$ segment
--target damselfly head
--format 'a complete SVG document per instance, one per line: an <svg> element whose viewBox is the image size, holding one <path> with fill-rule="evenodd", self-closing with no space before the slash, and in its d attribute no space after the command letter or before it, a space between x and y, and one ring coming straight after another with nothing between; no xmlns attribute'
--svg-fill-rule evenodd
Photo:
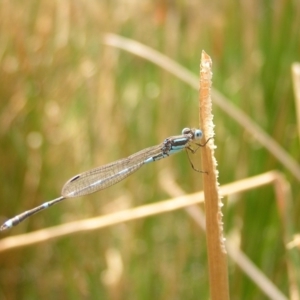
<svg viewBox="0 0 300 300"><path fill-rule="evenodd" d="M182 134L185 135L186 135L192 132L193 131L189 128L185 128L182 130Z"/></svg>
<svg viewBox="0 0 300 300"><path fill-rule="evenodd" d="M203 134L201 130L199 129L195 129L194 132L194 138L198 140L202 138L203 136Z"/></svg>
<svg viewBox="0 0 300 300"><path fill-rule="evenodd" d="M203 136L203 134L201 130L199 129L184 128L182 131L182 134L185 135L192 134L192 137L197 140L201 139Z"/></svg>

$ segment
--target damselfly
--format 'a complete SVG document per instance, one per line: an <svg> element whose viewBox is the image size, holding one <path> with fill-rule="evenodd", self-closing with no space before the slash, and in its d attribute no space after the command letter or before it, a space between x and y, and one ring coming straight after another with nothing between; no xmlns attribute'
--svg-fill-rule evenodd
<svg viewBox="0 0 300 300"><path fill-rule="evenodd" d="M183 128L181 135L169 137L164 140L164 142L156 146L150 147L140 151L128 157L85 172L75 176L66 182L62 189L61 196L53 200L44 203L34 208L24 212L8 220L0 227L0 231L3 231L16 225L36 213L60 202L65 199L90 194L113 185L122 180L137 170L143 165L159 160L185 149L195 153L200 146L205 146L208 140L203 144L197 143L203 136L202 130L198 129ZM196 148L192 148L192 144L196 144ZM197 171L192 164L193 169Z"/></svg>

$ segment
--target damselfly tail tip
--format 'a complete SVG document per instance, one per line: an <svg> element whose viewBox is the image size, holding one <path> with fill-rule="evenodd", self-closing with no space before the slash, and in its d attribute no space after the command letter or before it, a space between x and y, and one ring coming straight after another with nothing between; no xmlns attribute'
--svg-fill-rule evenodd
<svg viewBox="0 0 300 300"><path fill-rule="evenodd" d="M6 221L2 226L1 224L0 231L4 231L12 227L10 220Z"/></svg>
<svg viewBox="0 0 300 300"><path fill-rule="evenodd" d="M7 227L4 223L0 228L0 231L4 231L8 229L8 225Z"/></svg>

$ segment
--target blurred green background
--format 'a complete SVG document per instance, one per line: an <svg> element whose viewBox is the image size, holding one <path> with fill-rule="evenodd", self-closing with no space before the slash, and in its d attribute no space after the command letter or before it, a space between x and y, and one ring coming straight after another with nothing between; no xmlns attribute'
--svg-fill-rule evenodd
<svg viewBox="0 0 300 300"><path fill-rule="evenodd" d="M198 75L201 50L205 50L213 60L213 85L252 118L298 161L300 155L290 68L292 63L300 60L300 1L294 1L70 1L30 1L2 0L0 7L0 221L59 196L64 182L78 173L129 155L142 149L160 143L168 136L179 134L183 127L198 127L198 92L152 63L128 53L103 44L102 34L111 32L139 41L161 52ZM0 254L0 299L209 299L209 287L205 236L184 211L177 211L84 234L77 234L46 243L6 252ZM14 235L169 198L159 183L159 173L167 170L186 192L202 190L196 173L192 169L185 154L181 154L145 167L118 185L90 196L68 200L31 218L1 236ZM289 295L289 280L287 274L287 256L283 239L283 233L272 187L263 187L235 197L235 201L227 203L223 209L226 235L237 235L241 240L241 248L284 294ZM216 106L214 111L216 154L220 173L219 182L223 184L275 169L283 172L292 187L293 205L290 220L296 232L299 227L299 182L271 155ZM268 299L229 259L229 274L231 299ZM115 261L116 267L108 264Z"/></svg>

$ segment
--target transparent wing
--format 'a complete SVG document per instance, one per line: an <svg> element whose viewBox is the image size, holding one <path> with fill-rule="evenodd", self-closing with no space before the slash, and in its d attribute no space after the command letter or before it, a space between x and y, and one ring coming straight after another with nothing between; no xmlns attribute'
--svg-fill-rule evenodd
<svg viewBox="0 0 300 300"><path fill-rule="evenodd" d="M150 147L140 151L128 157L103 166L99 167L93 169L82 173L75 176L65 183L62 190L62 196L68 198L72 197L76 197L86 195L106 188L113 185L122 180L140 168L145 162L149 158L162 154L162 148L165 144L161 144L156 146Z"/></svg>

